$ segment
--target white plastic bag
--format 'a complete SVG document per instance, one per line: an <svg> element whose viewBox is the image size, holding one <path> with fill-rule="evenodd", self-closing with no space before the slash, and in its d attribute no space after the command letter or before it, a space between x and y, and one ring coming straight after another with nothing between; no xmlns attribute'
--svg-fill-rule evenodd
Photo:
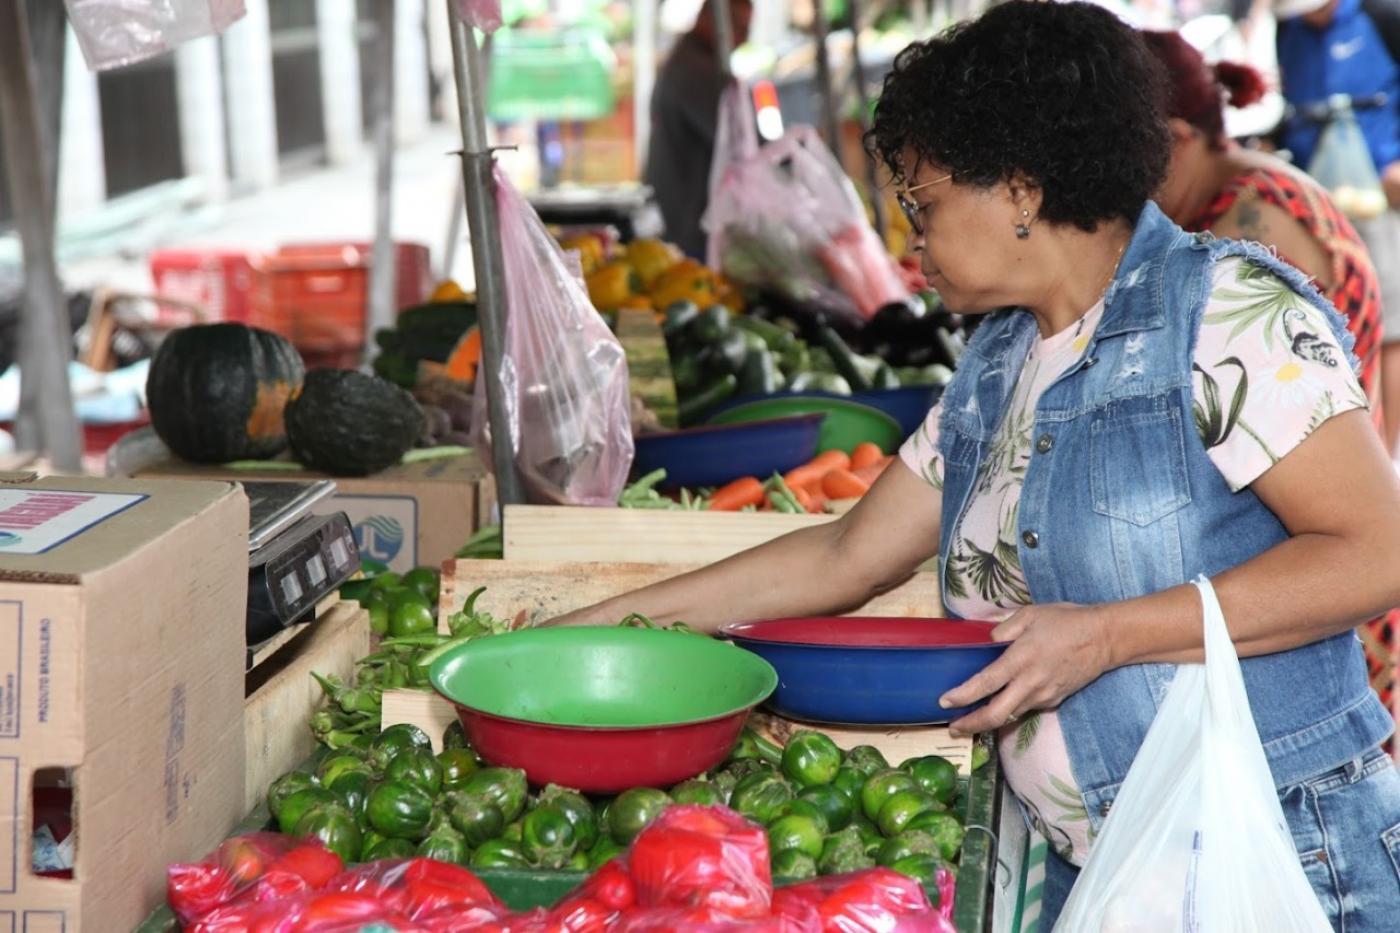
<svg viewBox="0 0 1400 933"><path fill-rule="evenodd" d="M1387 209L1387 200L1367 143L1348 101L1342 97L1332 102L1333 116L1322 131L1314 156L1308 167L1308 173L1329 191L1340 210L1352 219L1365 220L1378 216Z"/></svg>
<svg viewBox="0 0 1400 933"><path fill-rule="evenodd" d="M244 0L66 0L69 18L89 68L96 71L125 66L169 51L185 41L221 32L245 14Z"/></svg>
<svg viewBox="0 0 1400 933"><path fill-rule="evenodd" d="M1196 582L1203 603L1205 665L1181 665L1137 755L1055 927L1055 933L1331 933L1331 927L1301 867L1251 713L1238 660L1210 581L1201 576Z"/></svg>
<svg viewBox="0 0 1400 933"><path fill-rule="evenodd" d="M633 456L629 375L624 349L589 300L575 261L571 264L530 205L511 184L498 165L495 173L506 299L506 322L501 376L515 462L531 502L584 505L615 505L625 484ZM480 377L474 394L473 445L484 452L490 448L486 380Z"/></svg>

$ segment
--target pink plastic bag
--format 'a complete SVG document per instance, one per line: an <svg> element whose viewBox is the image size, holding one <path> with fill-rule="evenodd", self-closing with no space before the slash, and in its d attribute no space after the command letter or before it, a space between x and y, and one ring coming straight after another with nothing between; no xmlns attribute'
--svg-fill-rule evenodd
<svg viewBox="0 0 1400 933"><path fill-rule="evenodd" d="M494 32L502 26L501 0L457 0L458 13L467 24L489 34Z"/></svg>
<svg viewBox="0 0 1400 933"><path fill-rule="evenodd" d="M103 70L132 64L167 52L186 41L220 32L245 15L244 0L147 0L137 3L127 0L66 0L68 16L90 70Z"/></svg>
<svg viewBox="0 0 1400 933"><path fill-rule="evenodd" d="M534 502L583 505L615 505L631 467L633 452L628 368L623 348L589 301L587 292L536 213L498 167L495 173L506 295L506 323L501 373L511 445L528 497ZM490 448L486 380L480 379L474 396L473 445L484 452Z"/></svg>
<svg viewBox="0 0 1400 933"><path fill-rule="evenodd" d="M726 141L724 149L716 145L716 159L729 158L722 173L712 177L711 199L702 225L709 234L709 262L739 284L776 290L799 302L810 302L868 318L887 304L908 299L910 293L896 265L868 223L865 211L855 188L812 128L794 125L781 140L741 157L734 157L735 147ZM720 121L739 123L741 107L725 99Z"/></svg>
<svg viewBox="0 0 1400 933"><path fill-rule="evenodd" d="M637 902L642 907L707 908L738 919L767 916L773 894L767 835L763 829L724 807L671 806L636 838L626 858L635 887Z"/></svg>

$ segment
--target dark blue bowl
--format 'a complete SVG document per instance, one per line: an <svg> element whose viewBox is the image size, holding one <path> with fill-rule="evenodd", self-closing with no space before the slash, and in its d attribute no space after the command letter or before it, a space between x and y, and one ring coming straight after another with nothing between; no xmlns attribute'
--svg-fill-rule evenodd
<svg viewBox="0 0 1400 933"><path fill-rule="evenodd" d="M779 685L767 705L783 717L820 724L898 726L948 723L985 704L942 710L937 701L944 692L965 682L1000 656L1009 644L990 641L991 623L940 619L846 617L786 619L728 625L721 632L736 644L764 658L778 671Z"/></svg>
<svg viewBox="0 0 1400 933"><path fill-rule="evenodd" d="M730 409L760 399L791 397L825 397L856 402L875 408L895 418L906 437L913 434L923 422L942 394L943 386L913 386L894 389L883 389L857 393L847 396L817 391L789 392L785 391L763 396L732 397L708 412L708 418Z"/></svg>
<svg viewBox="0 0 1400 933"><path fill-rule="evenodd" d="M896 418L906 436L912 435L922 425L930 411L942 395L943 386L912 386L893 389L881 389L856 393L850 399L878 409Z"/></svg>
<svg viewBox="0 0 1400 933"><path fill-rule="evenodd" d="M792 417L729 425L706 426L665 433L639 436L635 440L634 470L641 476L663 467L667 472L666 487L720 486L747 475L767 480L774 472L784 473L812 459L815 455L824 414L817 413Z"/></svg>

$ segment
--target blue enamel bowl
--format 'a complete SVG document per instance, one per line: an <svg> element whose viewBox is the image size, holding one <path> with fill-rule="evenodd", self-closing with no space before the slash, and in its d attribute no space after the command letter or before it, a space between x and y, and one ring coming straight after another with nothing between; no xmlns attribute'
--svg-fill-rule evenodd
<svg viewBox="0 0 1400 933"><path fill-rule="evenodd" d="M815 456L825 413L810 413L796 416L727 425L710 425L635 438L634 472L641 477L661 467L666 470L665 487L716 487L746 476L766 479L776 472L784 473L811 460Z"/></svg>
<svg viewBox="0 0 1400 933"><path fill-rule="evenodd" d="M828 725L901 726L948 723L985 704L943 710L938 704L939 696L969 679L999 657L1010 644L991 641L992 623L941 619L854 617L828 617L773 620L734 624L724 627L721 634L768 661L779 674L779 685L767 704L773 711L787 718Z"/></svg>

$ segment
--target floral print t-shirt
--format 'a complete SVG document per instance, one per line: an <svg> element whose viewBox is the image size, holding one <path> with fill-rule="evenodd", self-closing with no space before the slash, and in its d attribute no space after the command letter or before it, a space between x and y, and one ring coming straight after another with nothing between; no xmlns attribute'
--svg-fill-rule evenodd
<svg viewBox="0 0 1400 933"><path fill-rule="evenodd" d="M1194 422L1212 461L1234 491L1247 487L1330 418L1368 403L1323 315L1298 297L1283 281L1261 267L1236 258L1218 262L1194 357ZM991 446L948 554L944 600L961 617L1001 622L1032 600L1019 563L1016 528L1020 491L1031 455L1035 408L1043 391L1080 359L1104 311L1101 301L1073 327L1034 343L1004 421ZM1075 865L1084 865L1092 840L1088 816L1070 766L1068 750L1054 710L1032 713L1001 731L998 745L1007 781L1037 829L1060 856ZM899 451L906 465L941 490L944 467L937 452L940 405Z"/></svg>

